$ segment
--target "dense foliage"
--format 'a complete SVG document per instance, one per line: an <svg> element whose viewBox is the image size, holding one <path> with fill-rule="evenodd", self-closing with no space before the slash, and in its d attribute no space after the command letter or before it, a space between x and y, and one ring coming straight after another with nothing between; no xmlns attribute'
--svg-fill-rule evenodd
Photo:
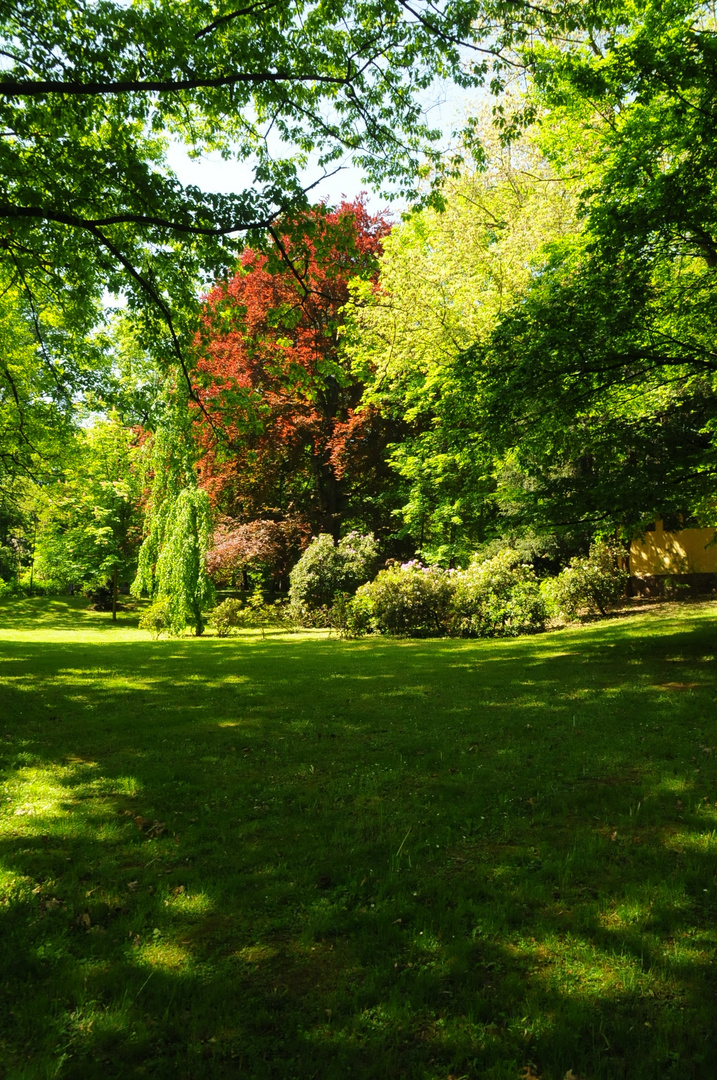
<svg viewBox="0 0 717 1080"><path fill-rule="evenodd" d="M624 595L628 574L622 569L623 553L604 543L592 545L588 557L573 557L570 562L556 577L545 581L543 587L543 594L548 605L556 614L570 617L585 613L599 613L605 615L610 607L615 606Z"/></svg>
<svg viewBox="0 0 717 1080"><path fill-rule="evenodd" d="M339 335L351 280L375 281L378 269L377 259L389 227L383 217L369 215L363 202L343 203L335 212L319 206L304 217L302 237L281 236L287 259L279 262L253 250L245 251L239 272L210 292L203 309L203 326L196 345L202 382L201 409L195 409L195 433L202 448L201 479L217 511L241 526L268 519L280 523L300 517L316 531L330 532L337 538L345 521L370 527L386 523L385 502L392 478L384 463L389 424L370 409L356 413L364 387L339 350Z"/></svg>
<svg viewBox="0 0 717 1080"><path fill-rule="evenodd" d="M145 517L135 594L172 595L173 628L188 620L200 631L214 576L218 584L283 592L311 534L322 536L322 596L305 581L293 589L303 607L327 607L359 581L329 567L349 534L373 532L380 554L463 572L474 552L516 551L515 617L494 573L468 567L462 615L454 610L452 632L488 634L541 623L529 561L541 576L584 556L597 538L627 541L658 516L685 524L715 525L715 289L717 269L714 12L687 0L536 5L479 2L414 8L288 3L231 12L169 2L79 4L71 21L49 0L30 9L12 4L4 14L5 62L0 80L4 173L0 220L8 223L0 256L0 576L6 582L33 572L64 586L131 572L140 503ZM310 206L302 177L347 153L361 159L368 173L417 196L418 152L430 137L416 101L438 72L466 85L488 79L493 97L470 117L458 153L426 158L424 199L393 228L359 201ZM180 187L166 165L168 138L254 163L256 183L241 195L215 197ZM96 479L82 425L111 414L145 462L141 490L133 463L125 475ZM590 557L559 578L563 611L581 609L567 593L585 591ZM106 315L107 295L124 293L122 312ZM272 125L282 147L262 137Z"/></svg>
<svg viewBox="0 0 717 1080"><path fill-rule="evenodd" d="M452 594L452 582L450 576L439 567L427 567L415 562L392 566L380 572L375 579L358 590L356 600L357 610L368 614L368 627L375 632L393 634L407 634L413 636L428 636L445 633Z"/></svg>
<svg viewBox="0 0 717 1080"><path fill-rule="evenodd" d="M514 636L543 630L546 619L546 605L540 593L540 586L531 565L523 563L517 552L507 549L486 560L474 558L465 572L454 574L449 625L449 631L453 636L470 637L495 637Z"/></svg>
<svg viewBox="0 0 717 1080"><path fill-rule="evenodd" d="M374 580L360 587L353 599L340 601L334 608L333 622L344 636L353 637L369 632L420 637L442 635L461 637L479 637L514 636L543 630L546 618L546 605L532 567L523 563L515 551L507 549L486 560L474 559L465 571L444 570L437 566L425 566L416 561L394 565L380 572Z"/></svg>
<svg viewBox="0 0 717 1080"><path fill-rule="evenodd" d="M33 507L37 522L34 550L34 576L41 583L52 584L64 589L100 586L116 577L121 584L128 586L134 576L141 535L140 486L134 433L123 426L116 416L83 430L72 446L74 453L66 456L65 469L60 477L37 492Z"/></svg>
<svg viewBox="0 0 717 1080"><path fill-rule="evenodd" d="M214 589L207 572L207 555L212 539L212 514L208 496L198 487L191 442L186 436L188 419L182 395L170 396L163 421L153 439L147 441L145 456L145 480L147 485L144 539L139 553L137 574L131 590L136 597L144 595L168 602L169 624L173 632L181 633L187 625L193 626L197 635L202 634L205 624L203 612L214 602Z"/></svg>
<svg viewBox="0 0 717 1080"><path fill-rule="evenodd" d="M331 605L338 594L353 592L362 584L370 579L375 571L378 555L378 546L373 536L351 532L336 543L329 534L321 534L313 539L292 571L290 577L290 600L295 609L308 611Z"/></svg>

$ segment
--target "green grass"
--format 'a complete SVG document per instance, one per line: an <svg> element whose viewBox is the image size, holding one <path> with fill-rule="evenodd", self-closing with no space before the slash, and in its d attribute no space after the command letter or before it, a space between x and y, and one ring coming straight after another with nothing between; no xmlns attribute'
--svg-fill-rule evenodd
<svg viewBox="0 0 717 1080"><path fill-rule="evenodd" d="M524 1076L680 1080L717 1075L715 1032L717 909L717 813L716 604L670 606L571 630L503 642L369 640L346 643L317 634L152 641L123 615L117 625L73 602L38 599L0 607L0 744L3 772L0 825L0 1075L10 1080L45 1078L409 1078L515 1080Z"/></svg>

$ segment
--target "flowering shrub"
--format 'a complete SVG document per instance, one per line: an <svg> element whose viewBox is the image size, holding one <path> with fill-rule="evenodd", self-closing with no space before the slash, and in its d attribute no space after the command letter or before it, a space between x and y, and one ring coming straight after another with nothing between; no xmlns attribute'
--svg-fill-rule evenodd
<svg viewBox="0 0 717 1080"><path fill-rule="evenodd" d="M619 568L619 550L605 543L592 545L588 557L574 557L568 566L562 570L558 576L543 583L543 593L546 603L555 615L572 617L582 613L598 613L605 615L609 607L614 606L624 594L628 574Z"/></svg>
<svg viewBox="0 0 717 1080"><path fill-rule="evenodd" d="M446 633L453 589L452 574L437 567L425 567L415 561L381 571L372 582L362 585L357 591L354 608L349 614L349 619L357 629L366 625L376 632L392 634L407 634L411 636L427 636Z"/></svg>
<svg viewBox="0 0 717 1080"><path fill-rule="evenodd" d="M375 569L378 553L377 544L372 534L364 536L352 531L336 545L330 535L322 534L314 538L290 574L290 597L292 608L300 614L331 606L336 596L342 592L352 593L359 586L370 579Z"/></svg>
<svg viewBox="0 0 717 1080"><path fill-rule="evenodd" d="M546 614L546 606L540 591L539 583L531 566L522 562L518 553L508 548L489 559L481 562L474 560L466 571L453 574L453 592L449 621L449 631L453 636L472 637L514 636L544 629Z"/></svg>

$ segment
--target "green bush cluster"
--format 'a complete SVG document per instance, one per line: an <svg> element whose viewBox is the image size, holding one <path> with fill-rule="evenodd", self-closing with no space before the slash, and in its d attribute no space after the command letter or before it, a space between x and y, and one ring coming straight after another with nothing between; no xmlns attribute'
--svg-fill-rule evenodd
<svg viewBox="0 0 717 1080"><path fill-rule="evenodd" d="M218 637L227 637L230 633L232 629L242 625L242 614L244 609L244 605L241 600L233 598L228 598L218 605L213 612L211 618L214 628Z"/></svg>
<svg viewBox="0 0 717 1080"><path fill-rule="evenodd" d="M381 571L374 580L361 586L353 599L343 596L333 607L333 624L344 637L355 637L369 632L417 637L440 635L463 637L511 636L540 631L545 625L546 609L533 568L522 562L517 552L507 549L487 561L474 560L466 571L448 571L412 562Z"/></svg>
<svg viewBox="0 0 717 1080"><path fill-rule="evenodd" d="M357 604L370 613L370 627L374 632L415 636L430 636L445 633L453 590L452 575L437 567L423 567L420 563L413 562L398 566L393 566L380 572L374 580L360 587L357 593Z"/></svg>
<svg viewBox="0 0 717 1080"><path fill-rule="evenodd" d="M270 603L266 602L260 590L256 590L246 602L235 598L226 599L214 609L211 618L217 637L227 637L233 629L245 628L291 628L294 624L287 604L280 600Z"/></svg>
<svg viewBox="0 0 717 1080"><path fill-rule="evenodd" d="M548 609L554 616L571 618L583 614L606 614L624 595L628 577L627 571L620 568L621 551L606 542L592 545L588 557L575 557L556 577L543 582L542 592Z"/></svg>

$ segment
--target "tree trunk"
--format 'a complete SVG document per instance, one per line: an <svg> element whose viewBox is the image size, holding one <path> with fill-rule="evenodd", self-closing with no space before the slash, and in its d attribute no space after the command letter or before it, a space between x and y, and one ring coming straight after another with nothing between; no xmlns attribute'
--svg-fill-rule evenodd
<svg viewBox="0 0 717 1080"><path fill-rule="evenodd" d="M117 620L117 606L118 584L118 571L115 566L113 573L112 602L112 619L115 623Z"/></svg>

